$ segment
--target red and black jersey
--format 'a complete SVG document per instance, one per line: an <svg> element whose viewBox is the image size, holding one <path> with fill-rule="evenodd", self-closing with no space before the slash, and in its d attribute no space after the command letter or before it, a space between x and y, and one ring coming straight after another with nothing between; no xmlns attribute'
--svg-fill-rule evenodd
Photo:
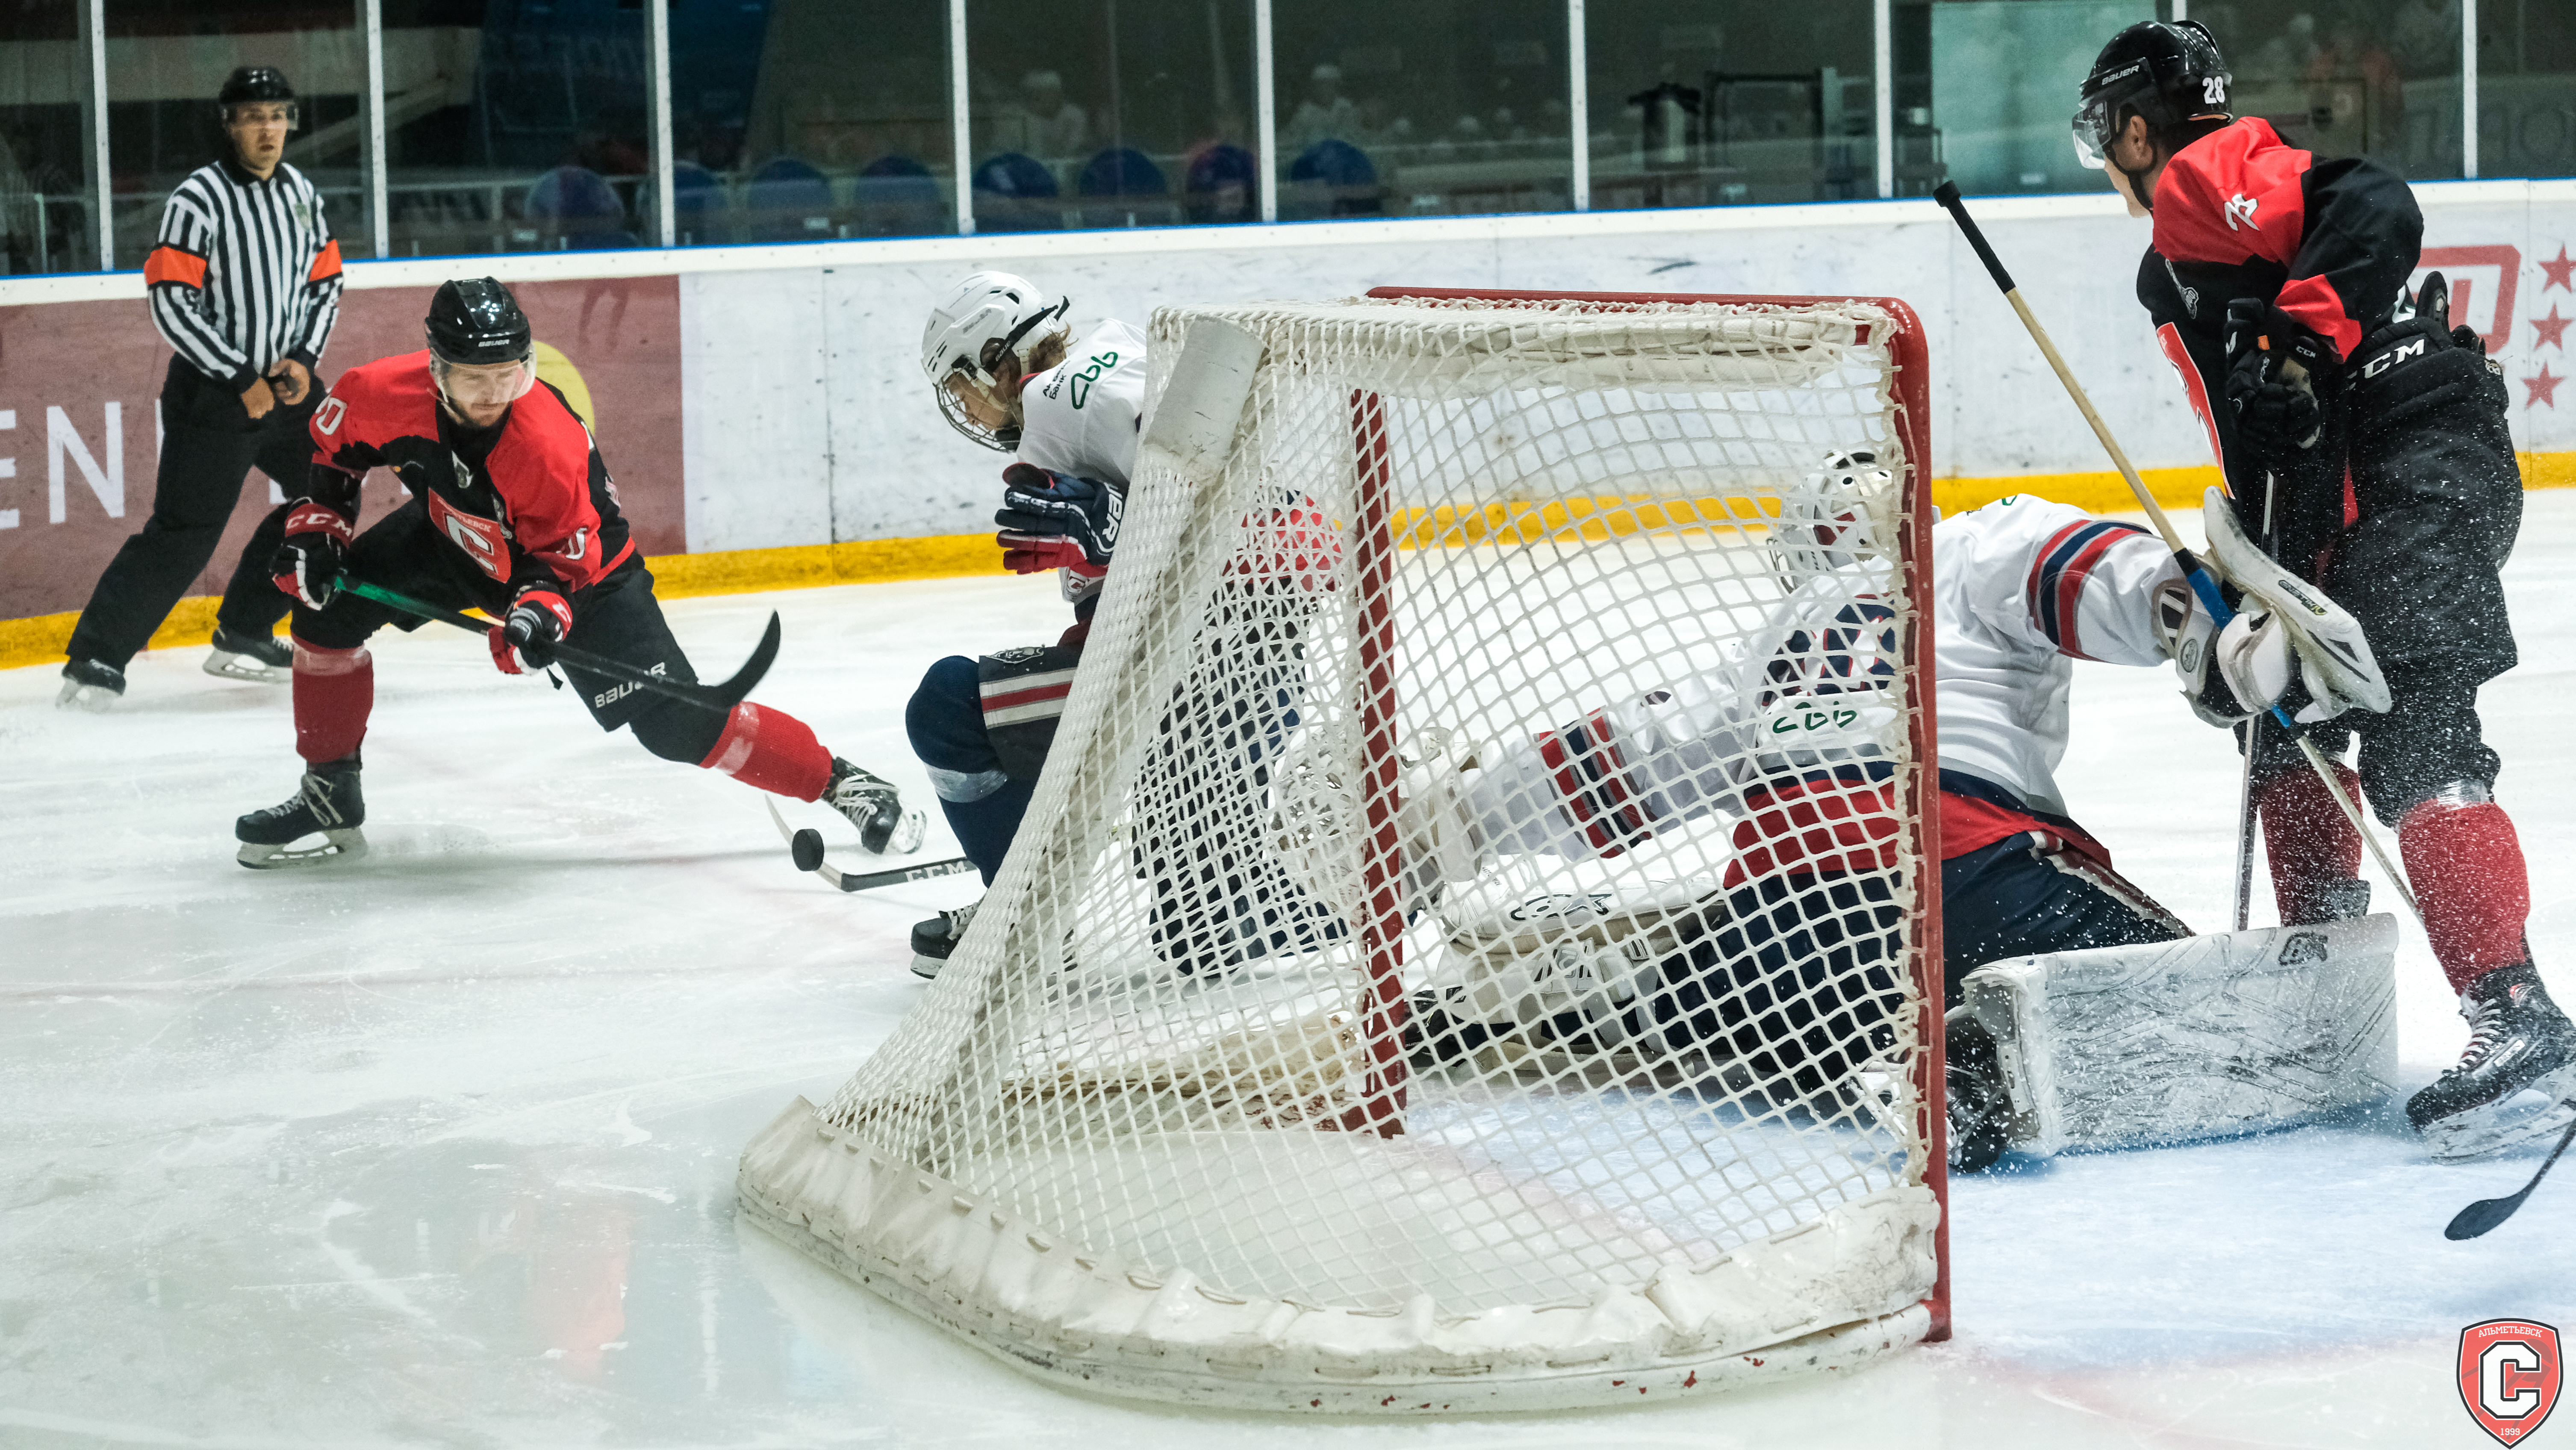
<svg viewBox="0 0 2576 1450"><path fill-rule="evenodd" d="M571 592L598 582L635 553L609 474L587 426L556 389L540 380L492 429L476 430L456 421L440 406L426 350L367 363L342 375L310 423L316 454L313 498L355 520L359 483L370 468L385 466L425 505L431 525L476 567L513 591L536 584Z"/></svg>
<svg viewBox="0 0 2576 1450"><path fill-rule="evenodd" d="M2361 157L2324 160L2287 144L2265 120L2234 121L2187 145L2170 159L2154 188L2153 243L2142 262L2136 291L2159 328L2161 342L2212 433L2213 449L2232 464L2232 416L2210 405L2224 396L2226 311L2231 300L2252 297L2274 304L2347 357L2362 339L2386 323L2418 262L2423 215L2403 179Z"/></svg>

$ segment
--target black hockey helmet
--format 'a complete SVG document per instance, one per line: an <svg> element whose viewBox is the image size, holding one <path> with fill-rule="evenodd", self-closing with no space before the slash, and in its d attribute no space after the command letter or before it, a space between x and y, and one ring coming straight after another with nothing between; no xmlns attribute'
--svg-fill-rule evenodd
<svg viewBox="0 0 2576 1450"><path fill-rule="evenodd" d="M531 325L508 289L494 278L448 280L437 289L424 323L428 346L434 358L451 365L475 365L531 361L534 351Z"/></svg>
<svg viewBox="0 0 2576 1450"><path fill-rule="evenodd" d="M282 102L286 104L289 123L292 127L299 119L298 97L284 73L277 68L264 66L245 66L234 69L219 90L217 101L218 120L229 124L235 105L251 102Z"/></svg>
<svg viewBox="0 0 2576 1450"><path fill-rule="evenodd" d="M2187 20L2176 23L2146 20L2122 29L2100 52L2080 91L2081 103L2073 119L2074 144L2080 160L2090 169L2104 169L2112 141L2132 114L2144 117L2151 132L2162 133L2198 117L2226 113L2232 79L2213 37L2200 22Z"/></svg>

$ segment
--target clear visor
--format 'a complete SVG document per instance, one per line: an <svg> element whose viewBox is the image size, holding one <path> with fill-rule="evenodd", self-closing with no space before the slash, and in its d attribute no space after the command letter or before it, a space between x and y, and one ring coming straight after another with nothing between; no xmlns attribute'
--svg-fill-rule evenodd
<svg viewBox="0 0 2576 1450"><path fill-rule="evenodd" d="M2072 117L2072 140L2077 159L2087 169L2104 170L2108 165L2107 157L2112 139L2112 118L2116 109L2106 96L2086 102Z"/></svg>

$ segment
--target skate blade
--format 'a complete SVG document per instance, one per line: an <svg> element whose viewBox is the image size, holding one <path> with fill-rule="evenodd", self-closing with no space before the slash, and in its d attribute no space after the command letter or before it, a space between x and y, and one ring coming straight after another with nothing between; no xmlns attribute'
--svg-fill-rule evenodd
<svg viewBox="0 0 2576 1450"><path fill-rule="evenodd" d="M270 869L303 867L332 862L354 861L368 854L368 845L361 831L355 827L324 831L321 844L304 847L244 843L237 853L238 863L252 869Z"/></svg>
<svg viewBox="0 0 2576 1450"><path fill-rule="evenodd" d="M2472 1161L2555 1138L2576 1116L2576 1065L2542 1077L2512 1097L2433 1124L2423 1133L2431 1157L2442 1162ZM2542 1101L2534 1102L2533 1094L2541 1095Z"/></svg>
<svg viewBox="0 0 2576 1450"><path fill-rule="evenodd" d="M71 681L66 681L57 698L57 708L77 708L92 713L106 713L119 698L116 693L100 686Z"/></svg>
<svg viewBox="0 0 2576 1450"><path fill-rule="evenodd" d="M253 657L217 649L213 651L201 666L204 673L221 679L270 684L283 684L291 682L291 671L274 667Z"/></svg>
<svg viewBox="0 0 2576 1450"><path fill-rule="evenodd" d="M888 854L909 854L918 850L926 836L927 821L926 813L920 810L905 812L904 819L888 843Z"/></svg>

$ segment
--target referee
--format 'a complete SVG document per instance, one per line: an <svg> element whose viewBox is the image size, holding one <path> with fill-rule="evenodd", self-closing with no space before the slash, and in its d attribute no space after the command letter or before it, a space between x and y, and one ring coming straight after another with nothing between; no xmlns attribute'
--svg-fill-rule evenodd
<svg viewBox="0 0 2576 1450"><path fill-rule="evenodd" d="M101 577L71 636L59 705L102 710L125 691L124 669L209 562L254 462L292 499L306 493L312 450L307 424L323 392L312 375L337 317L342 282L340 257L315 187L281 156L298 116L295 94L280 70L247 66L233 72L220 91L217 110L233 154L191 173L172 193L144 272L154 326L175 351L159 400L163 433L151 517L122 547ZM291 602L270 582L268 565L283 539L283 505L261 520L221 599L207 674L281 684L290 678L291 650L272 633Z"/></svg>

